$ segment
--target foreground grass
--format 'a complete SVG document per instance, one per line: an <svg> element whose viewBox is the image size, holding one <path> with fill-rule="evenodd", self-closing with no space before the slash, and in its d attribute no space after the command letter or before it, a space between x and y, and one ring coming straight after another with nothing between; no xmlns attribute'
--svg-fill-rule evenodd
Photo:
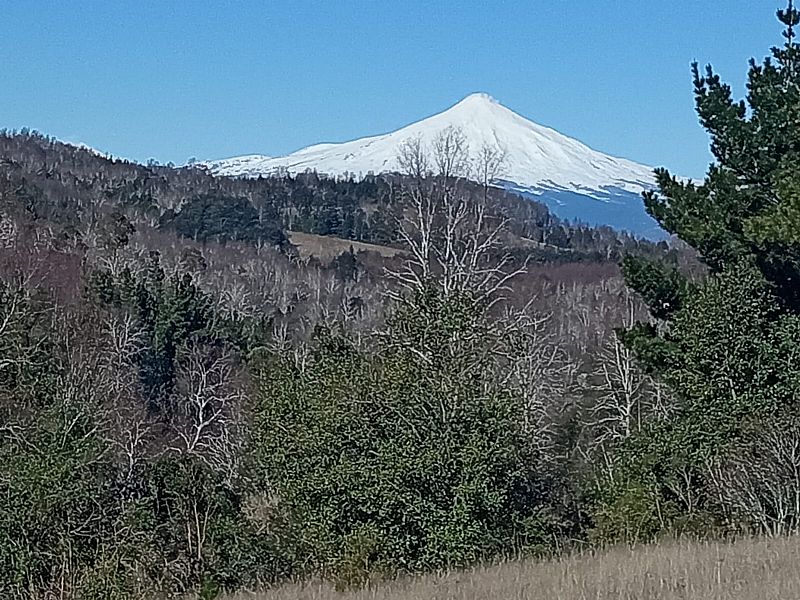
<svg viewBox="0 0 800 600"><path fill-rule="evenodd" d="M322 583L288 586L261 593L235 595L224 600L474 600L482 599L587 600L676 600L681 599L714 600L783 600L800 599L800 537L776 539L744 540L732 544L675 542L566 558L547 562L520 561L437 576L428 576L392 582L356 592L340 593Z"/></svg>

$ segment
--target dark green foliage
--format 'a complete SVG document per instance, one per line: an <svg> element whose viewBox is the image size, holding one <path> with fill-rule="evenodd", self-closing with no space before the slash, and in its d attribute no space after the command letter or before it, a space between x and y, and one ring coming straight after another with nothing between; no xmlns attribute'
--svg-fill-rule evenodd
<svg viewBox="0 0 800 600"><path fill-rule="evenodd" d="M623 273L629 285L639 293L649 308L652 315L658 319L665 319L671 314L680 309L690 290L690 285L686 277L677 268L635 257L626 257L622 266Z"/></svg>
<svg viewBox="0 0 800 600"><path fill-rule="evenodd" d="M212 321L210 298L196 287L189 274L176 273L168 276L161 267L159 256L155 253L150 256L146 269L140 278L135 277L126 269L118 279L103 270L92 275L92 289L101 301L113 306L131 309L136 316L138 326L143 336L144 346L137 356L142 384L151 407L156 409L172 391L175 379L177 354L192 338L201 339L208 338Z"/></svg>
<svg viewBox="0 0 800 600"><path fill-rule="evenodd" d="M195 457L166 456L139 471L134 482L124 475L124 464L114 462L114 448L97 433L101 413L98 407L56 405L37 414L35 420L17 424L0 438L0 462L4 475L0 487L4 500L0 513L0 591L4 598L28 598L30 594L63 588L70 598L139 598L143 592L170 591L184 593L199 588L223 590L270 580L281 574L271 538L259 534L246 518L243 503L245 489L232 484Z"/></svg>
<svg viewBox="0 0 800 600"><path fill-rule="evenodd" d="M797 190L796 168L800 141L796 119L800 116L800 51L792 44L773 50L773 60L750 64L747 101L733 101L731 89L709 67L704 75L694 66L695 97L701 122L710 134L712 151L717 159L702 185L680 182L663 169L656 173L661 192L646 195L647 210L669 231L696 248L709 270L704 281L691 284L675 270L630 259L623 265L627 283L643 297L655 321L636 326L624 334L625 341L674 394L678 404L669 419L657 423L616 449L614 471L600 481L596 498L596 534L601 538L649 537L667 529L684 529L717 525L736 526L710 492L719 459L748 436L744 423L769 423L776 411L796 411L800 388L800 239L789 233ZM784 23L795 23L795 13L780 15Z"/></svg>
<svg viewBox="0 0 800 600"><path fill-rule="evenodd" d="M0 355L0 393L3 397L12 396L22 406L31 405L38 406L43 398L50 392L56 370L52 361L53 341L49 335L48 318L51 307L40 294L25 289L15 283L0 282ZM3 411L9 407L2 406Z"/></svg>
<svg viewBox="0 0 800 600"><path fill-rule="evenodd" d="M178 432L185 424L186 381L177 385L189 346L204 344L204 361L211 364L236 336L223 319L215 319L210 302L186 276L165 274L154 255L139 276L125 270L118 278L103 270L95 273L86 301L69 313L41 292L7 284L1 289L0 312L3 334L0 346L0 570L0 595L4 598L57 597L91 599L152 597L159 592L189 593L201 589L204 594L267 582L291 569L277 557L275 537L259 532L245 505L253 490L241 468L246 458L246 435L238 429L188 452ZM225 410L232 428L243 406L214 404L200 414L207 419L211 410ZM216 384L215 374L207 371L200 385ZM111 323L134 324L139 330L114 329ZM236 443L234 453L219 445Z"/></svg>
<svg viewBox="0 0 800 600"><path fill-rule="evenodd" d="M149 399L153 402L171 392L175 377L175 363L178 350L187 341L190 336L207 326L209 317L207 301L186 276L181 277L175 276L162 285L148 289L147 283L140 283L136 290L136 299L139 318L148 340L146 348L140 361L142 381Z"/></svg>
<svg viewBox="0 0 800 600"><path fill-rule="evenodd" d="M626 340L680 399L676 412L669 420L656 423L617 451L617 470L612 481L603 481L599 492L603 499L598 517L598 534L609 538L632 535L632 523L639 523L637 534L645 537L671 527L685 528L713 518L707 492L709 469L716 457L743 437L746 421L754 419L768 422L774 412L787 407L795 411L800 385L800 318L782 313L769 285L755 269L746 265L732 267L707 281L672 318L668 336L663 337L640 328L629 333ZM636 499L638 513L627 521L621 504L632 502L632 493Z"/></svg>
<svg viewBox="0 0 800 600"><path fill-rule="evenodd" d="M267 535L259 534L256 527L246 517L245 503L247 488L240 482L232 482L196 457L164 457L149 466L142 476L143 492L138 501L153 543L160 558L161 565L152 565L154 579L172 582L173 591L182 592L196 588L207 594L216 591L236 589L260 581L269 581L280 575L279 569L285 569L276 558L274 540Z"/></svg>
<svg viewBox="0 0 800 600"><path fill-rule="evenodd" d="M711 148L717 160L702 185L680 182L663 169L656 172L660 193L647 194L645 201L648 210L665 228L696 248L707 265L715 272L742 260L752 259L768 280L774 284L781 300L795 310L800 308L800 246L791 226L796 219L796 177L800 147L800 129L796 124L800 115L800 51L794 45L773 49L773 58L759 65L752 61L748 75L747 101L734 101L730 86L723 83L709 66L702 76L697 65L693 67L696 103L701 122L711 136Z"/></svg>
<svg viewBox="0 0 800 600"><path fill-rule="evenodd" d="M53 395L48 405L29 417L20 415L4 424L0 436L0 468L4 474L0 486L4 500L0 507L0 596L23 599L61 594L65 597L97 600L136 598L156 586L156 580L148 581L144 576L148 560L157 560L159 554L145 525L147 519L136 502L125 495L121 465L114 460L114 448L100 431L104 410L92 401L88 392L82 396Z"/></svg>
<svg viewBox="0 0 800 600"><path fill-rule="evenodd" d="M0 595L5 598L30 598L60 590L77 598L121 598L131 581L124 572L117 572L115 584L106 587L108 571L121 561L135 561L136 548L127 546L126 511L118 501L119 481L107 444L98 431L101 408L89 387L81 392L76 385L81 367L65 363L65 332L54 330L55 317L64 318L43 294L15 285L4 284L2 298L3 343L0 347L2 390L0 397L0 517Z"/></svg>
<svg viewBox="0 0 800 600"><path fill-rule="evenodd" d="M0 511L0 594L7 598L27 598L30 591L55 588L58 577L64 578L62 585L71 592L92 586L95 575L103 569L103 562L123 558L111 554L127 552L124 546L115 547L115 538L123 516L115 497L115 480L102 443L93 432L95 423L85 407L57 403L39 412L33 420L26 423L10 422L0 436L0 468L4 474L0 484L3 501ZM126 583L121 575L118 584Z"/></svg>
<svg viewBox="0 0 800 600"><path fill-rule="evenodd" d="M264 370L258 414L258 462L283 514L291 521L299 553L310 557L314 566L346 580L374 572L415 571L467 564L492 555L545 548L554 526L548 503L548 481L531 439L522 431L522 405L494 381L485 353L486 336L492 335L480 306L467 295L447 298L432 290L419 293L402 305L390 320L380 352L367 354L353 347L349 340L331 331L321 335L311 361L300 369L285 358Z"/></svg>
<svg viewBox="0 0 800 600"><path fill-rule="evenodd" d="M254 243L261 243L282 248L288 241L277 220L269 222L261 219L257 210L247 198L234 198L208 194L195 197L183 204L177 214L165 214L161 221L161 227L171 227L181 235L203 242L213 241L219 243L231 241L240 241Z"/></svg>

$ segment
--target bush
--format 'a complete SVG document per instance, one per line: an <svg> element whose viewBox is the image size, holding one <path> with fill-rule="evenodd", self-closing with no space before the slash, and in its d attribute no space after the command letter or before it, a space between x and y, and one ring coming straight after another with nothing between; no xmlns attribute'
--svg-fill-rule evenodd
<svg viewBox="0 0 800 600"><path fill-rule="evenodd" d="M318 569L355 583L372 572L417 571L465 565L492 555L540 549L553 527L547 507L549 488L531 438L523 432L522 404L498 384L484 350L490 332L480 305L469 296L448 297L431 290L417 294L397 310L372 353L357 349L349 339L330 331L320 334L311 360L300 366L285 358L263 370L257 420L258 458L261 474L293 528L293 537Z"/></svg>

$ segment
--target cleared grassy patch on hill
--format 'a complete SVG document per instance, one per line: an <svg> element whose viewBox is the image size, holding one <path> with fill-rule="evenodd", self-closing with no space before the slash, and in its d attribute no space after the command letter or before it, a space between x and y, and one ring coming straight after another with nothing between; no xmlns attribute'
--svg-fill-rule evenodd
<svg viewBox="0 0 800 600"><path fill-rule="evenodd" d="M302 258L313 256L323 261L330 260L348 251L351 246L355 252L364 251L374 252L384 257L392 257L404 254L402 250L386 246L359 242L330 236L325 236L300 232L286 232L290 242L297 247Z"/></svg>
<svg viewBox="0 0 800 600"><path fill-rule="evenodd" d="M744 540L731 544L719 542L700 543L670 542L655 546L642 546L632 549L620 548L592 555L575 556L546 562L516 561L459 572L401 580L354 592L337 592L331 585L319 583L283 587L267 592L231 596L224 600L520 600L786 600L800 598L800 538Z"/></svg>

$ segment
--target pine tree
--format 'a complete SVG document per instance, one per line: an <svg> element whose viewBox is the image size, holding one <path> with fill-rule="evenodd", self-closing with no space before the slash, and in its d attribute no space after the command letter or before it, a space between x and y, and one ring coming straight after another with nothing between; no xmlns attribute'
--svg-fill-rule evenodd
<svg viewBox="0 0 800 600"><path fill-rule="evenodd" d="M800 51L794 41L795 30L800 14L791 4L787 10L778 12L779 19L785 26L786 45L772 50L772 56L759 65L752 59L749 70L746 100L734 101L731 87L723 82L709 65L702 74L697 64L692 65L697 112L711 139L711 150L716 159L702 185L680 181L663 168L656 172L660 193L648 193L645 198L646 209L669 232L675 234L695 248L713 273L742 260L751 261L776 288L783 301L796 310L800 307L800 228L800 201L797 175L800 161Z"/></svg>
<svg viewBox="0 0 800 600"><path fill-rule="evenodd" d="M656 171L659 191L645 194L646 209L665 229L693 247L708 269L710 281L726 272L753 270L767 282L770 293L786 314L797 314L800 309L800 143L800 51L794 41L800 13L790 2L789 9L778 11L778 18L785 26L786 45L772 50L772 56L760 64L750 61L747 100L735 101L730 87L708 66L702 76L697 63L693 65L696 106L701 122L710 135L712 152L716 158L702 184L680 180L663 168ZM692 298L699 297L705 284L694 284L674 268L636 258L626 258L623 266L628 284L642 296L657 324L641 325L628 332L627 340L646 354L650 348L650 367L657 368L655 354L663 360L676 339L669 326Z"/></svg>
<svg viewBox="0 0 800 600"><path fill-rule="evenodd" d="M659 375L679 400L674 418L651 429L619 451L616 485L602 491L600 519L613 536L628 530L623 514L657 529L709 515L710 507L703 495L709 466L743 434L746 419L768 419L777 409L797 403L800 376L800 246L800 52L794 41L800 14L791 4L777 15L784 26L786 43L760 64L750 61L746 100L734 101L732 89L708 66L703 74L696 63L693 68L696 108L702 124L709 134L714 161L702 185L677 179L663 168L656 172L659 191L645 195L646 209L665 229L693 247L708 269L703 281L690 281L676 269L630 257L623 264L627 282L650 307L651 322L638 324L623 335L644 365Z"/></svg>

